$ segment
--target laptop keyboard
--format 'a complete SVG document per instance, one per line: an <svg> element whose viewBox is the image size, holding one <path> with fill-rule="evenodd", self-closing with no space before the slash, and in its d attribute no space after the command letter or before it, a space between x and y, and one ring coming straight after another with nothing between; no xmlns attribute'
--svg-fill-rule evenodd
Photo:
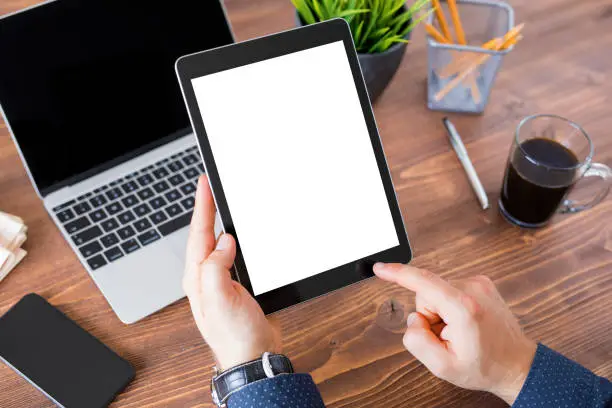
<svg viewBox="0 0 612 408"><path fill-rule="evenodd" d="M191 219L198 176L204 172L196 145L194 146L185 150L102 186L54 208L54 212L93 271L128 255L188 225Z"/></svg>

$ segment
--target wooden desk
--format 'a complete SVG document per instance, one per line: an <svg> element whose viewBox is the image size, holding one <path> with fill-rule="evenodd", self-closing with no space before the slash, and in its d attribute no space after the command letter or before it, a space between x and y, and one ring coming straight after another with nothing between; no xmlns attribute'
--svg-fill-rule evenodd
<svg viewBox="0 0 612 408"><path fill-rule="evenodd" d="M485 273L495 281L530 336L553 347L601 375L612 378L612 198L592 210L579 215L558 217L549 228L533 232L520 230L505 223L495 209L481 211L439 121L443 115L428 111L425 105L426 52L422 28L418 30L395 79L374 109L416 257L413 264L434 270L446 278L459 278ZM30 227L26 260L0 284L0 314L27 292L38 292L137 367L137 378L112 406L121 407L211 407L208 385L214 360L195 327L185 299L136 324L127 327L117 319L44 210L27 177L4 124L0 123L0 209L22 216ZM513 130L522 116L542 112L562 114L582 124L595 140L597 160L612 165L612 0L590 0L587 8L582 2L558 0L513 0L518 20L526 22L525 39L506 59L484 116L452 116L465 142L492 202L496 202ZM505 404L490 395L458 389L434 378L402 348L401 339L407 313L414 307L412 294L374 279L274 315L282 328L285 352L291 357L299 371L312 373L329 407L501 407ZM239 41L289 28L295 23L289 0L227 0L227 10ZM4 365L0 365L0 406L7 408L48 407L53 405ZM27 6L35 0L13 0L0 3L1 14Z"/></svg>

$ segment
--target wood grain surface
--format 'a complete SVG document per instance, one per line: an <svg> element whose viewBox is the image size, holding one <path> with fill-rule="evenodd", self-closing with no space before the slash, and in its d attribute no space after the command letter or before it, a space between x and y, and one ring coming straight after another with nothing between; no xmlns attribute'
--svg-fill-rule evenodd
<svg viewBox="0 0 612 408"><path fill-rule="evenodd" d="M375 112L405 221L416 254L414 265L430 268L446 278L460 278L485 273L495 281L530 337L545 343L603 376L612 377L612 196L593 210L576 215L557 217L551 226L537 231L523 231L506 223L495 208L482 212L440 124L443 115L426 109L426 51L423 30L419 27L391 86L376 103ZM36 291L133 364L138 372L135 380L113 403L114 408L211 407L209 388L213 359L194 325L185 299L132 326L123 325L116 317L50 219L30 183L4 123L0 121L0 209L23 217L29 226L28 256L0 285L0 314L25 294ZM518 22L527 22L522 43L506 58L485 113L480 116L451 116L463 138L491 200L496 204L513 130L522 117L536 113L557 113L582 124L594 139L597 160L612 165L612 0L512 0ZM312 373L329 407L501 407L505 405L491 395L458 389L435 378L402 347L401 339L407 313L414 308L414 297L406 291L372 279L272 316L282 329L284 349L299 371ZM289 0L227 0L227 9L238 41L293 27L294 13ZM7 367L0 364L0 406L4 408L49 407L53 404ZM1 0L1 15L31 5L31 0ZM594 191L589 184L585 196Z"/></svg>

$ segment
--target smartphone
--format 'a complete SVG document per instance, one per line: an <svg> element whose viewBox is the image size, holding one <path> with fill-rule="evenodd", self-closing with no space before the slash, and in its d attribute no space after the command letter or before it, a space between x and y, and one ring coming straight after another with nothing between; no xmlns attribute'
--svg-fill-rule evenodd
<svg viewBox="0 0 612 408"><path fill-rule="evenodd" d="M125 387L133 378L135 374L131 365L37 294L29 294L24 297L0 318L0 359L42 392L58 406L68 408L89 408L106 407Z"/></svg>

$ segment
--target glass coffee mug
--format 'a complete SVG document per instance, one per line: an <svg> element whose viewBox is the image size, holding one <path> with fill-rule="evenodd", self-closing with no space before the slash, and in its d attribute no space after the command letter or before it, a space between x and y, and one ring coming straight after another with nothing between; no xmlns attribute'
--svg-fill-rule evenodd
<svg viewBox="0 0 612 408"><path fill-rule="evenodd" d="M499 203L500 212L508 221L521 227L530 228L543 227L557 213L575 213L591 208L603 200L609 192L612 182L612 171L608 166L592 162L594 148L591 139L579 125L567 119L554 115L534 115L523 119L517 128L510 152ZM566 198L574 186L583 177L600 177L605 185L589 203L577 203Z"/></svg>

